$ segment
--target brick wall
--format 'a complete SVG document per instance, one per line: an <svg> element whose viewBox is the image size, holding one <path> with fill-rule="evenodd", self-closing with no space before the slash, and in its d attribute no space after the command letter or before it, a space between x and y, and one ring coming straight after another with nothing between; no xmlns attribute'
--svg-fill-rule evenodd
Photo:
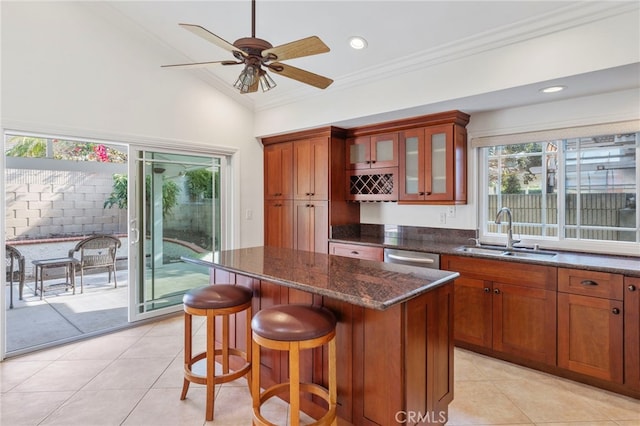
<svg viewBox="0 0 640 426"><path fill-rule="evenodd" d="M6 169L6 241L88 235L97 233L114 234L127 233L127 224L126 211L115 207L104 209L103 205L112 190L112 173L44 170Z"/></svg>

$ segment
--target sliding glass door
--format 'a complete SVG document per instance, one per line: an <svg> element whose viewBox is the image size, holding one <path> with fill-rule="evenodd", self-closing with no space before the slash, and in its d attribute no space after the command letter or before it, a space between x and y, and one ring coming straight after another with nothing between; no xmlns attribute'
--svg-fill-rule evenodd
<svg viewBox="0 0 640 426"><path fill-rule="evenodd" d="M180 310L183 296L188 289L209 284L209 269L181 261L181 257L197 258L210 255L219 250L221 243L222 206L221 193L224 157L206 156L139 150L132 153L130 165L130 175L135 177L129 181L130 204L129 215L130 224L129 237L130 282L135 283L131 287L130 319L134 321Z"/></svg>

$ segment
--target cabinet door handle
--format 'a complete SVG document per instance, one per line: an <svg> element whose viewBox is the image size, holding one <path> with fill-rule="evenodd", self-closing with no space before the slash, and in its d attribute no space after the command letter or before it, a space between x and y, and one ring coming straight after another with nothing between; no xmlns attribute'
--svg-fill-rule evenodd
<svg viewBox="0 0 640 426"><path fill-rule="evenodd" d="M620 309L618 308L614 308L613 307L612 312L615 315L619 315L620 313Z"/></svg>
<svg viewBox="0 0 640 426"><path fill-rule="evenodd" d="M431 192L426 192L425 196L426 195L431 195Z"/></svg>
<svg viewBox="0 0 640 426"><path fill-rule="evenodd" d="M490 289L487 287L486 287L482 290L486 293L490 293Z"/></svg>
<svg viewBox="0 0 640 426"><path fill-rule="evenodd" d="M628 288L628 290L632 292L635 291L636 291L636 286L634 285L629 285Z"/></svg>
<svg viewBox="0 0 640 426"><path fill-rule="evenodd" d="M418 195L422 195L421 196L426 194L424 193L426 192L419 192Z"/></svg>
<svg viewBox="0 0 640 426"><path fill-rule="evenodd" d="M494 293L496 294L500 294L500 290L496 288L495 290L494 288Z"/></svg>
<svg viewBox="0 0 640 426"><path fill-rule="evenodd" d="M357 251L351 251L351 254L355 255L359 255L359 252Z"/></svg>
<svg viewBox="0 0 640 426"><path fill-rule="evenodd" d="M598 283L592 280L583 280L582 282L581 280L581 285L586 286L597 286L598 284Z"/></svg>

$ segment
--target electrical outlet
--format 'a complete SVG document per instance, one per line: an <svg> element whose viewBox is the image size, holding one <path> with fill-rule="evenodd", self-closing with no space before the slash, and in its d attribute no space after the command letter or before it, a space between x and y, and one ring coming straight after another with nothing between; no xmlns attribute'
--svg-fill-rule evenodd
<svg viewBox="0 0 640 426"><path fill-rule="evenodd" d="M447 217L455 218L456 210L455 206L448 206L447 209Z"/></svg>
<svg viewBox="0 0 640 426"><path fill-rule="evenodd" d="M245 219L248 220L252 220L253 216L253 213L251 209L247 209L245 212Z"/></svg>
<svg viewBox="0 0 640 426"><path fill-rule="evenodd" d="M439 218L441 219L439 220L440 224L445 224L446 222L446 212L441 212Z"/></svg>

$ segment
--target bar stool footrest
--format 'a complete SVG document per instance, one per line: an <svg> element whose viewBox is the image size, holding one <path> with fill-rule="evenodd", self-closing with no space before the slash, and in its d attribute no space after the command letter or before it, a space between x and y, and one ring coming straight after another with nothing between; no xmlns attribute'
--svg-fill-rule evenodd
<svg viewBox="0 0 640 426"><path fill-rule="evenodd" d="M244 365L240 368L224 374L218 374L214 376L214 384L218 384L227 383L235 380L247 374L251 367L251 363L246 362L246 352L240 350L235 348L229 348L229 353L230 357L237 357L244 361ZM192 366L199 361L206 359L206 352L202 352L194 356L189 364L184 364L184 372L185 378L190 382L203 385L206 385L207 377L199 374L193 373ZM215 349L215 356L222 355L222 349Z"/></svg>
<svg viewBox="0 0 640 426"><path fill-rule="evenodd" d="M328 420L334 420L336 417L337 404L330 404L330 398L328 390L322 386L317 384L301 382L299 385L300 392L315 395L321 398L327 403L329 407L327 411L323 416L307 426L315 426L331 424ZM290 383L286 382L271 386L260 393L259 399L260 407L253 407L254 419L254 425L263 426L275 426L260 414L260 408L266 401L275 396L284 394L289 395Z"/></svg>

